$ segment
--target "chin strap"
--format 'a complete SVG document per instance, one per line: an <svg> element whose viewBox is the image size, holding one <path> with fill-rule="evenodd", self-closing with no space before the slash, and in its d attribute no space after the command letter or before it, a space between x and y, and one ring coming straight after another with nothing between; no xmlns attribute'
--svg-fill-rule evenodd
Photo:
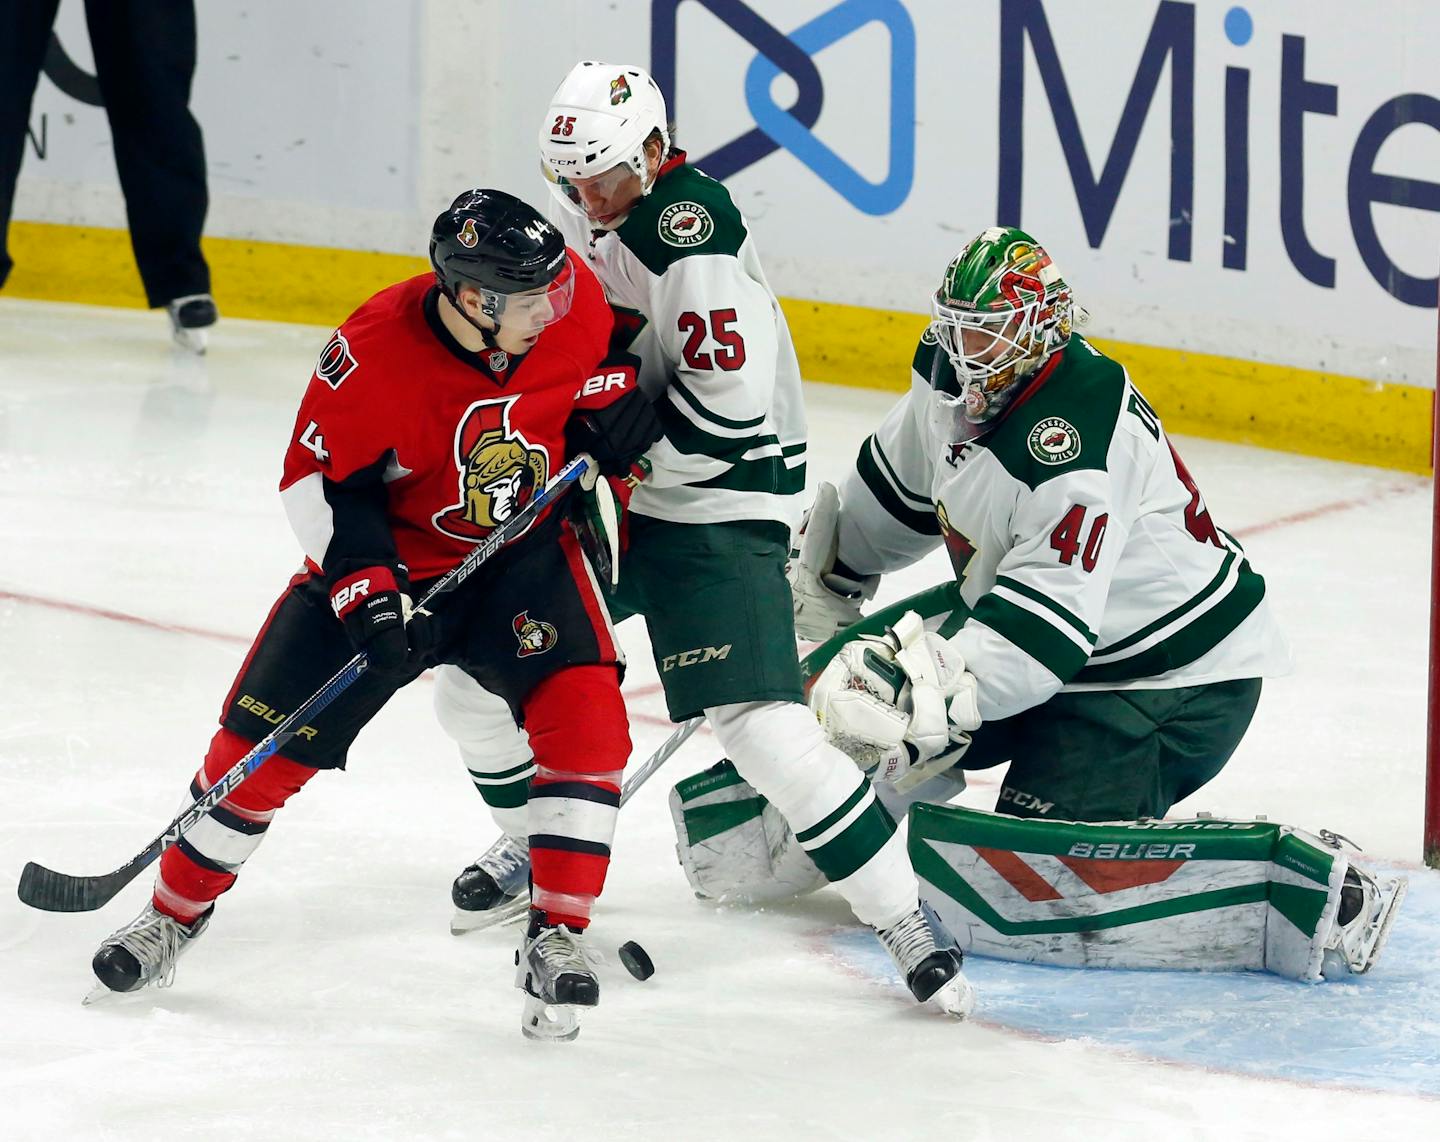
<svg viewBox="0 0 1440 1142"><path fill-rule="evenodd" d="M495 337L495 332L483 326L470 316L459 302L454 293L448 287L441 285L441 293L460 317L474 328L481 335L483 343L486 349L503 351Z"/></svg>

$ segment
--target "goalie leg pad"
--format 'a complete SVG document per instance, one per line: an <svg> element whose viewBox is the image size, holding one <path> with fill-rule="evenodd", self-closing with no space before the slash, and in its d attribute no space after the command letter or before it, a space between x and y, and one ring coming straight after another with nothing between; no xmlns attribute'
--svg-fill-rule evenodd
<svg viewBox="0 0 1440 1142"><path fill-rule="evenodd" d="M916 909L915 885L894 820L876 798L872 787L845 755L828 743L811 714L800 703L758 702L708 708L706 714L720 742L742 777L781 812L814 863L846 898L858 920L877 928L886 928Z"/></svg>
<svg viewBox="0 0 1440 1142"><path fill-rule="evenodd" d="M1266 970L1308 983L1373 968L1404 892L1404 880L1379 880L1356 865L1330 840L1272 822L1201 819L1093 824L1009 817L951 806L917 804L910 811L909 851L921 883L921 896L955 935L962 948L1001 959L1071 966L1200 970Z"/></svg>
<svg viewBox="0 0 1440 1142"><path fill-rule="evenodd" d="M814 891L825 883L825 878L797 841L782 815L738 774L731 762L725 760L673 786L669 799L677 837L677 855L696 897L721 901L737 901L755 904L784 899Z"/></svg>

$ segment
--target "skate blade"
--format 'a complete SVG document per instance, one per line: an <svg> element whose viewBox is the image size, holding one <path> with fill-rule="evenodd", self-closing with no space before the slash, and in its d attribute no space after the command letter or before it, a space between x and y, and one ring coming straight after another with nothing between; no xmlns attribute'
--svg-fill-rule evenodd
<svg viewBox="0 0 1440 1142"><path fill-rule="evenodd" d="M130 992L119 992L111 990L102 983L96 981L80 1002L83 1007L102 1006L111 1006L132 1000L146 991L144 987L138 988Z"/></svg>
<svg viewBox="0 0 1440 1142"><path fill-rule="evenodd" d="M177 350L196 356L203 356L207 353L208 341L208 327L192 329L185 329L177 328L172 330L172 341Z"/></svg>
<svg viewBox="0 0 1440 1142"><path fill-rule="evenodd" d="M528 896L521 895L491 909L480 911L455 910L450 923L451 934L457 936L476 931L502 926L525 917L529 908Z"/></svg>
<svg viewBox="0 0 1440 1142"><path fill-rule="evenodd" d="M1365 974L1375 967L1388 940L1401 904L1408 890L1408 878L1400 877L1387 881L1380 881L1379 886L1382 893L1381 913L1373 943L1366 956L1364 967L1354 974Z"/></svg>
<svg viewBox="0 0 1440 1142"><path fill-rule="evenodd" d="M925 1002L942 1013L961 1020L966 1019L973 1011L976 1001L975 990L963 974L958 974L941 987Z"/></svg>
<svg viewBox="0 0 1440 1142"><path fill-rule="evenodd" d="M528 1039L545 1042L562 1042L573 1041L579 1034L578 1009L572 1005L549 1005L536 997L526 994L522 1012L521 1027L522 1035Z"/></svg>

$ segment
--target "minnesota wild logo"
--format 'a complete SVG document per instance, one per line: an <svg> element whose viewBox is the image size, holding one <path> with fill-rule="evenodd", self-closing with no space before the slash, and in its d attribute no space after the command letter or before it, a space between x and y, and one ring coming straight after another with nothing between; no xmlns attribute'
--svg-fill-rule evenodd
<svg viewBox="0 0 1440 1142"><path fill-rule="evenodd" d="M1081 450L1080 436L1073 426L1062 417L1049 417L1040 421L1030 432L1027 442L1030 452L1040 463L1052 466L1063 464L1077 457Z"/></svg>
<svg viewBox="0 0 1440 1142"><path fill-rule="evenodd" d="M713 218L703 206L693 201L679 201L669 205L660 214L658 225L659 237L667 244L683 248L695 246L704 242L714 233L715 225Z"/></svg>

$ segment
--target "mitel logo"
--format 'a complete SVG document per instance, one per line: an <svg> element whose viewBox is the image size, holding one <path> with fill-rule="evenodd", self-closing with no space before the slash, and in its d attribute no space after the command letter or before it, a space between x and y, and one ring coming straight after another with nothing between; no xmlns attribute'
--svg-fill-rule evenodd
<svg viewBox="0 0 1440 1142"><path fill-rule="evenodd" d="M1167 64L1169 73L1170 189L1167 225L1169 259L1191 261L1195 172L1196 5L1182 0L1160 0L1117 126L1098 178L1094 173L1043 0L1005 0L1000 7L1000 33L998 217L1021 225L1022 179L1026 150L1024 104L1027 53L1033 59L1067 165L1090 245L1100 247L1133 159L1140 134ZM1374 215L1376 203L1440 212L1440 184L1376 172L1375 163L1383 144L1404 125L1422 124L1440 131L1440 98L1409 92L1385 100L1367 117L1352 146L1346 181L1349 222L1358 253L1377 283L1399 301L1422 308L1437 305L1437 278L1418 278L1399 269L1381 246ZM1300 35L1279 35L1278 137L1261 145L1278 148L1280 233L1290 261L1305 279L1324 288L1336 287L1336 261L1313 246L1304 225L1306 116L1337 116L1339 87L1306 77L1306 39ZM1227 64L1223 84L1224 180L1221 261L1225 268L1244 270L1247 264L1250 188L1250 69ZM1248 10L1234 5L1224 15L1224 33L1233 46L1244 49L1254 37L1254 23Z"/></svg>
<svg viewBox="0 0 1440 1142"><path fill-rule="evenodd" d="M915 27L901 0L845 0L786 34L741 0L688 0L712 13L757 50L744 81L744 101L757 126L693 162L708 174L721 181L783 147L861 212L873 215L891 214L905 202L913 183L915 139ZM882 181L870 181L813 132L824 102L824 88L814 56L862 28L877 22L888 34L890 57L870 73L846 76L847 82L874 88L878 75L888 75L889 129L887 174ZM680 119L676 104L677 44L677 12L687 0L652 0L651 71L666 98L672 118ZM782 72L790 76L799 91L793 106L780 108L771 97L771 84ZM688 50L703 51L698 43Z"/></svg>

